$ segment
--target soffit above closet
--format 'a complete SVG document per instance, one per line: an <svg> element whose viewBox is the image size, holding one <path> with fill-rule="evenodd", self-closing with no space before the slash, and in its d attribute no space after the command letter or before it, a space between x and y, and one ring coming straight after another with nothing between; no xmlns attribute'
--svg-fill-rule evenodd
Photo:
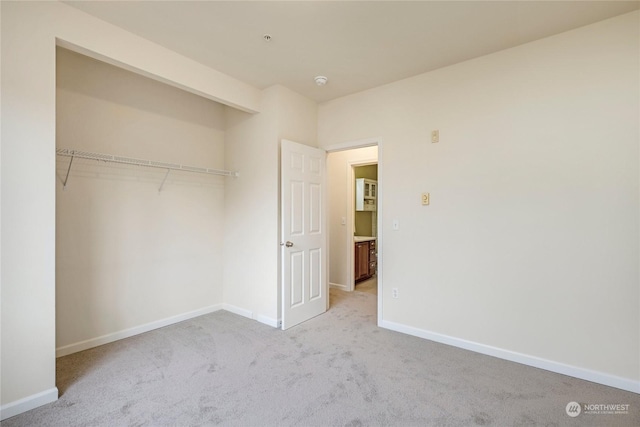
<svg viewBox="0 0 640 427"><path fill-rule="evenodd" d="M256 1L64 1L67 4L261 89L276 84L280 84L319 102L325 101L388 83L566 31L638 9L639 1L387 1ZM314 81L316 75L328 76L330 83L319 88ZM264 34L270 34L271 40L265 42Z"/></svg>

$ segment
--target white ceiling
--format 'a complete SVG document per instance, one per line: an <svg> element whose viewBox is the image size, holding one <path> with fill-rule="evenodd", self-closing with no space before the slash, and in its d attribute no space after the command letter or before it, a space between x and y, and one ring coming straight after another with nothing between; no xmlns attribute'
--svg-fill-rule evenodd
<svg viewBox="0 0 640 427"><path fill-rule="evenodd" d="M70 5L261 89L274 84L280 84L319 102L329 100L562 32L638 9L640 1L353 1L108 1L66 1ZM313 79L317 74L329 77L329 84L317 88ZM265 32L272 36L270 43L263 40Z"/></svg>

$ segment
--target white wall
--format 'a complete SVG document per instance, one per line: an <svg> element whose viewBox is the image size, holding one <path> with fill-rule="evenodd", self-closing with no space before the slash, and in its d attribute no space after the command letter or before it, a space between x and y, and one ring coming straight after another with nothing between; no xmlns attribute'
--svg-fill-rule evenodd
<svg viewBox="0 0 640 427"><path fill-rule="evenodd" d="M172 171L159 194L165 170L101 163L77 158L71 168L67 188L63 191L63 182L71 159L61 156L57 162L56 225L56 346L71 352L93 344L96 338L190 312L211 309L222 303L222 256L224 183L227 178ZM57 49L56 137L58 147L221 169L224 169L224 107L220 104L70 51L61 48Z"/></svg>
<svg viewBox="0 0 640 427"><path fill-rule="evenodd" d="M2 317L1 321L2 361L1 391L2 417L5 417L5 405L23 398L45 393L45 400L58 398L55 386L55 252L55 185L53 180L55 163L55 42L40 24L41 19L21 19L20 12L27 6L23 4L1 2L2 12L2 79L1 83L2 153L1 165L2 255ZM14 40L28 41L25 47Z"/></svg>
<svg viewBox="0 0 640 427"><path fill-rule="evenodd" d="M2 42L1 120L2 124L1 195L2 258L1 263L1 349L2 373L0 393L1 418L56 400L55 375L55 187L55 64L56 41L93 56L104 59L150 77L248 111L256 111L260 102L261 91L58 2L0 2Z"/></svg>
<svg viewBox="0 0 640 427"><path fill-rule="evenodd" d="M349 233L349 226L341 224L343 216L347 220L354 217L354 212L350 212L350 207L354 204L349 199L349 194L353 195L353 191L349 191L349 186L354 187L350 180L351 174L351 164L361 162L375 162L378 158L378 147L374 146L329 153L327 158L328 194L329 205L328 216L328 221L330 232L329 242L330 246L329 273L329 280L332 285L347 289L351 280L352 282L350 263L351 256L349 252L354 250L353 235Z"/></svg>
<svg viewBox="0 0 640 427"><path fill-rule="evenodd" d="M228 310L275 325L277 321L277 233L278 212L277 199L278 172L276 91L272 88L265 90L260 114L252 115L232 109L227 109L225 163L227 168L239 171L239 177L228 181L225 194L224 279L224 299ZM265 304L272 307L263 312L257 311L257 306Z"/></svg>
<svg viewBox="0 0 640 427"><path fill-rule="evenodd" d="M319 106L319 144L323 146L379 135L384 141L384 162L380 166L384 213L383 322L385 326L640 392L639 193L639 15L635 12L589 26L326 103ZM431 205L420 206L420 193L431 192ZM430 130L440 129L440 143L430 144ZM398 218L401 229L393 232L390 222ZM399 299L390 298L393 287L399 288Z"/></svg>
<svg viewBox="0 0 640 427"><path fill-rule="evenodd" d="M317 112L315 103L281 86L271 86L264 91L260 114L252 115L232 109L227 109L226 149L225 156L226 167L240 172L238 179L228 180L225 196L225 230L224 298L227 309L276 327L280 316L279 247L280 238L279 227L279 145L281 139L289 139L308 145L315 146Z"/></svg>

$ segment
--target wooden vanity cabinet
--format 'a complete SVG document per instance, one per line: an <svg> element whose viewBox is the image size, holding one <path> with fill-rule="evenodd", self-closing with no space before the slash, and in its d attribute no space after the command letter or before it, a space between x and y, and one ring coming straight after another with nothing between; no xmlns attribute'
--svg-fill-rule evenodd
<svg viewBox="0 0 640 427"><path fill-rule="evenodd" d="M355 281L365 280L371 277L375 274L377 265L376 247L376 243L375 239L370 241L364 241L355 243L355 260L354 264L355 268Z"/></svg>
<svg viewBox="0 0 640 427"><path fill-rule="evenodd" d="M373 240L368 242L369 244L369 277L375 275L377 266L377 257L376 242L377 241Z"/></svg>

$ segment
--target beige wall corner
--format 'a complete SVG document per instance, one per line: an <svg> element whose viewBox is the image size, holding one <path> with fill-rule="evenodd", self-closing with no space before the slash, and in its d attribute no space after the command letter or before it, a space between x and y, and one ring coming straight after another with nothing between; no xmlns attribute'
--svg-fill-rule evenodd
<svg viewBox="0 0 640 427"><path fill-rule="evenodd" d="M259 114L251 115L233 109L227 108L227 121L225 157L226 167L239 171L240 177L228 181L225 196L225 233L224 298L226 303L243 309L255 319L271 325L276 325L280 315L279 246L280 235L279 230L279 141L284 138L312 146L316 145L317 108L316 103L282 86L273 86L264 90Z"/></svg>

